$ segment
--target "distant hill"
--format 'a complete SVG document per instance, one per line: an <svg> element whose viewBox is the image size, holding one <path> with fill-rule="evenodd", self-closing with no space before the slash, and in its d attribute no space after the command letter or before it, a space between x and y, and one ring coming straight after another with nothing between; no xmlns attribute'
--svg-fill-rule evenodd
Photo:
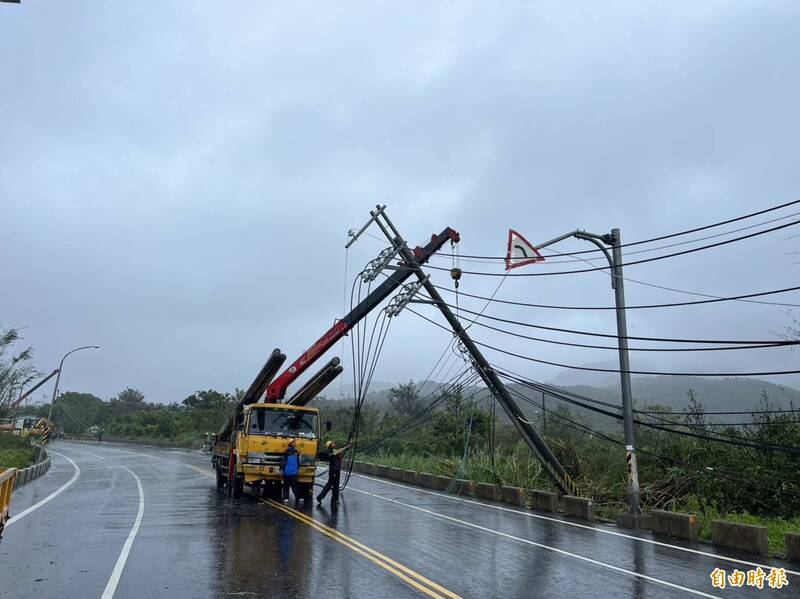
<svg viewBox="0 0 800 599"><path fill-rule="evenodd" d="M639 409L657 405L681 413L688 405L688 391L693 388L697 398L707 411L734 411L755 410L760 409L762 394L766 394L773 408L782 409L791 407L800 408L800 391L792 387L779 385L758 379L745 378L664 377L633 376L632 383L634 406ZM549 383L564 390L617 405L621 404L619 380L616 376L596 377L597 385L581 384L555 384L555 379ZM560 405L565 405L587 423L599 426L605 430L610 430L616 425L604 416L560 401L549 396L546 400L547 409L551 410ZM388 409L390 383L378 383L371 387L367 402L381 410ZM516 384L511 388L540 404L541 393ZM430 381L424 386L422 396L433 396L444 384ZM711 420L721 422L748 420L747 416L713 416ZM524 402L519 402L527 414L533 415L536 408ZM479 388L464 389L465 396L475 393ZM474 401L487 395L485 391L474 395ZM352 401L350 394L343 401ZM565 376L556 379L566 382Z"/></svg>
<svg viewBox="0 0 800 599"><path fill-rule="evenodd" d="M728 378L716 379L700 377L654 377L640 376L632 378L632 387L635 407L657 405L667 407L679 412L689 404L687 394L690 388L695 391L697 397L707 411L733 411L758 409L763 393L776 408L788 408L791 402L800 408L800 391L792 387L779 385L758 379L746 378ZM619 382L597 387L581 385L562 387L574 392L616 403L620 402Z"/></svg>

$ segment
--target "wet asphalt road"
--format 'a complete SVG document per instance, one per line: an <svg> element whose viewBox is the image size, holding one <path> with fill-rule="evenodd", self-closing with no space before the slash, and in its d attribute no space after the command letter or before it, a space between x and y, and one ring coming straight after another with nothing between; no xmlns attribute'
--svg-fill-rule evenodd
<svg viewBox="0 0 800 599"><path fill-rule="evenodd" d="M215 490L208 456L197 452L164 450L139 446L58 442L51 446L52 468L46 475L14 492L11 521L0 544L0 596L21 598L138 597L571 597L800 597L800 576L790 571L785 589L713 588L708 574L715 568L746 571L755 567L751 562L799 570L793 565L728 553L725 558L708 545L683 545L606 526L589 527L575 522L354 475L338 509L291 503L288 507L249 495L234 501Z"/></svg>

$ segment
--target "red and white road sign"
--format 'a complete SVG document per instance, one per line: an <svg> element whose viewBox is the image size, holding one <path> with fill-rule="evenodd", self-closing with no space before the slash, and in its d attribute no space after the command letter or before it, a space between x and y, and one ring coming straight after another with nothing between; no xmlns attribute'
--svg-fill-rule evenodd
<svg viewBox="0 0 800 599"><path fill-rule="evenodd" d="M524 236L512 229L509 229L507 252L505 262L506 266L506 270L526 265L544 261L544 257L539 252Z"/></svg>

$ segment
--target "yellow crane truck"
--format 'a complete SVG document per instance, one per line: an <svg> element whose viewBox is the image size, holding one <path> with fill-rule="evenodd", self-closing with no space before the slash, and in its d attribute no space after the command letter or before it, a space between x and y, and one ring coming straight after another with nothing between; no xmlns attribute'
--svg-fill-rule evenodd
<svg viewBox="0 0 800 599"><path fill-rule="evenodd" d="M222 488L230 481L229 489L232 496L240 497L245 484L270 496L279 496L282 483L281 461L290 441L294 440L300 459L298 482L303 499L311 500L320 438L319 410L315 408L290 406L279 404L260 403L244 406L241 411L242 425L225 440L219 440L215 443L212 461L215 467L217 487Z"/></svg>
<svg viewBox="0 0 800 599"><path fill-rule="evenodd" d="M292 396L284 401L287 388L295 380L374 308L401 286L414 270L402 262L399 267L350 311L327 331L285 371L272 380L286 359L286 355L275 349L249 388L239 400L222 430L213 437L212 466L216 472L216 484L219 489L226 488L229 496L240 497L246 484L254 490L277 494L282 482L281 459L290 441L294 440L300 459L299 483L302 496L308 500L312 497L315 472L319 452L320 434L319 410L306 405L343 371L338 358L333 358ZM434 235L424 247L417 246L413 251L415 263L423 264L446 243L459 241L459 234L448 226L438 235ZM375 273L392 260L396 253L385 252L375 260L381 262ZM330 423L325 424L326 431L330 430Z"/></svg>

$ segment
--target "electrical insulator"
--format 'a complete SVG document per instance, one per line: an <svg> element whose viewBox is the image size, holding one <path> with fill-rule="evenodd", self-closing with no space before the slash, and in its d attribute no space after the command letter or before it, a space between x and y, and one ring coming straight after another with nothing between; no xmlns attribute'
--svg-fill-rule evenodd
<svg viewBox="0 0 800 599"><path fill-rule="evenodd" d="M377 258L371 260L361 275L362 281L365 283L370 282L376 279L382 270L384 270L390 263L399 250L399 248L389 247L380 252Z"/></svg>
<svg viewBox="0 0 800 599"><path fill-rule="evenodd" d="M403 286L400 291L390 302L386 309L386 313L389 318L399 315L402 310L413 298L423 285L429 278L427 275L424 280L410 283Z"/></svg>

